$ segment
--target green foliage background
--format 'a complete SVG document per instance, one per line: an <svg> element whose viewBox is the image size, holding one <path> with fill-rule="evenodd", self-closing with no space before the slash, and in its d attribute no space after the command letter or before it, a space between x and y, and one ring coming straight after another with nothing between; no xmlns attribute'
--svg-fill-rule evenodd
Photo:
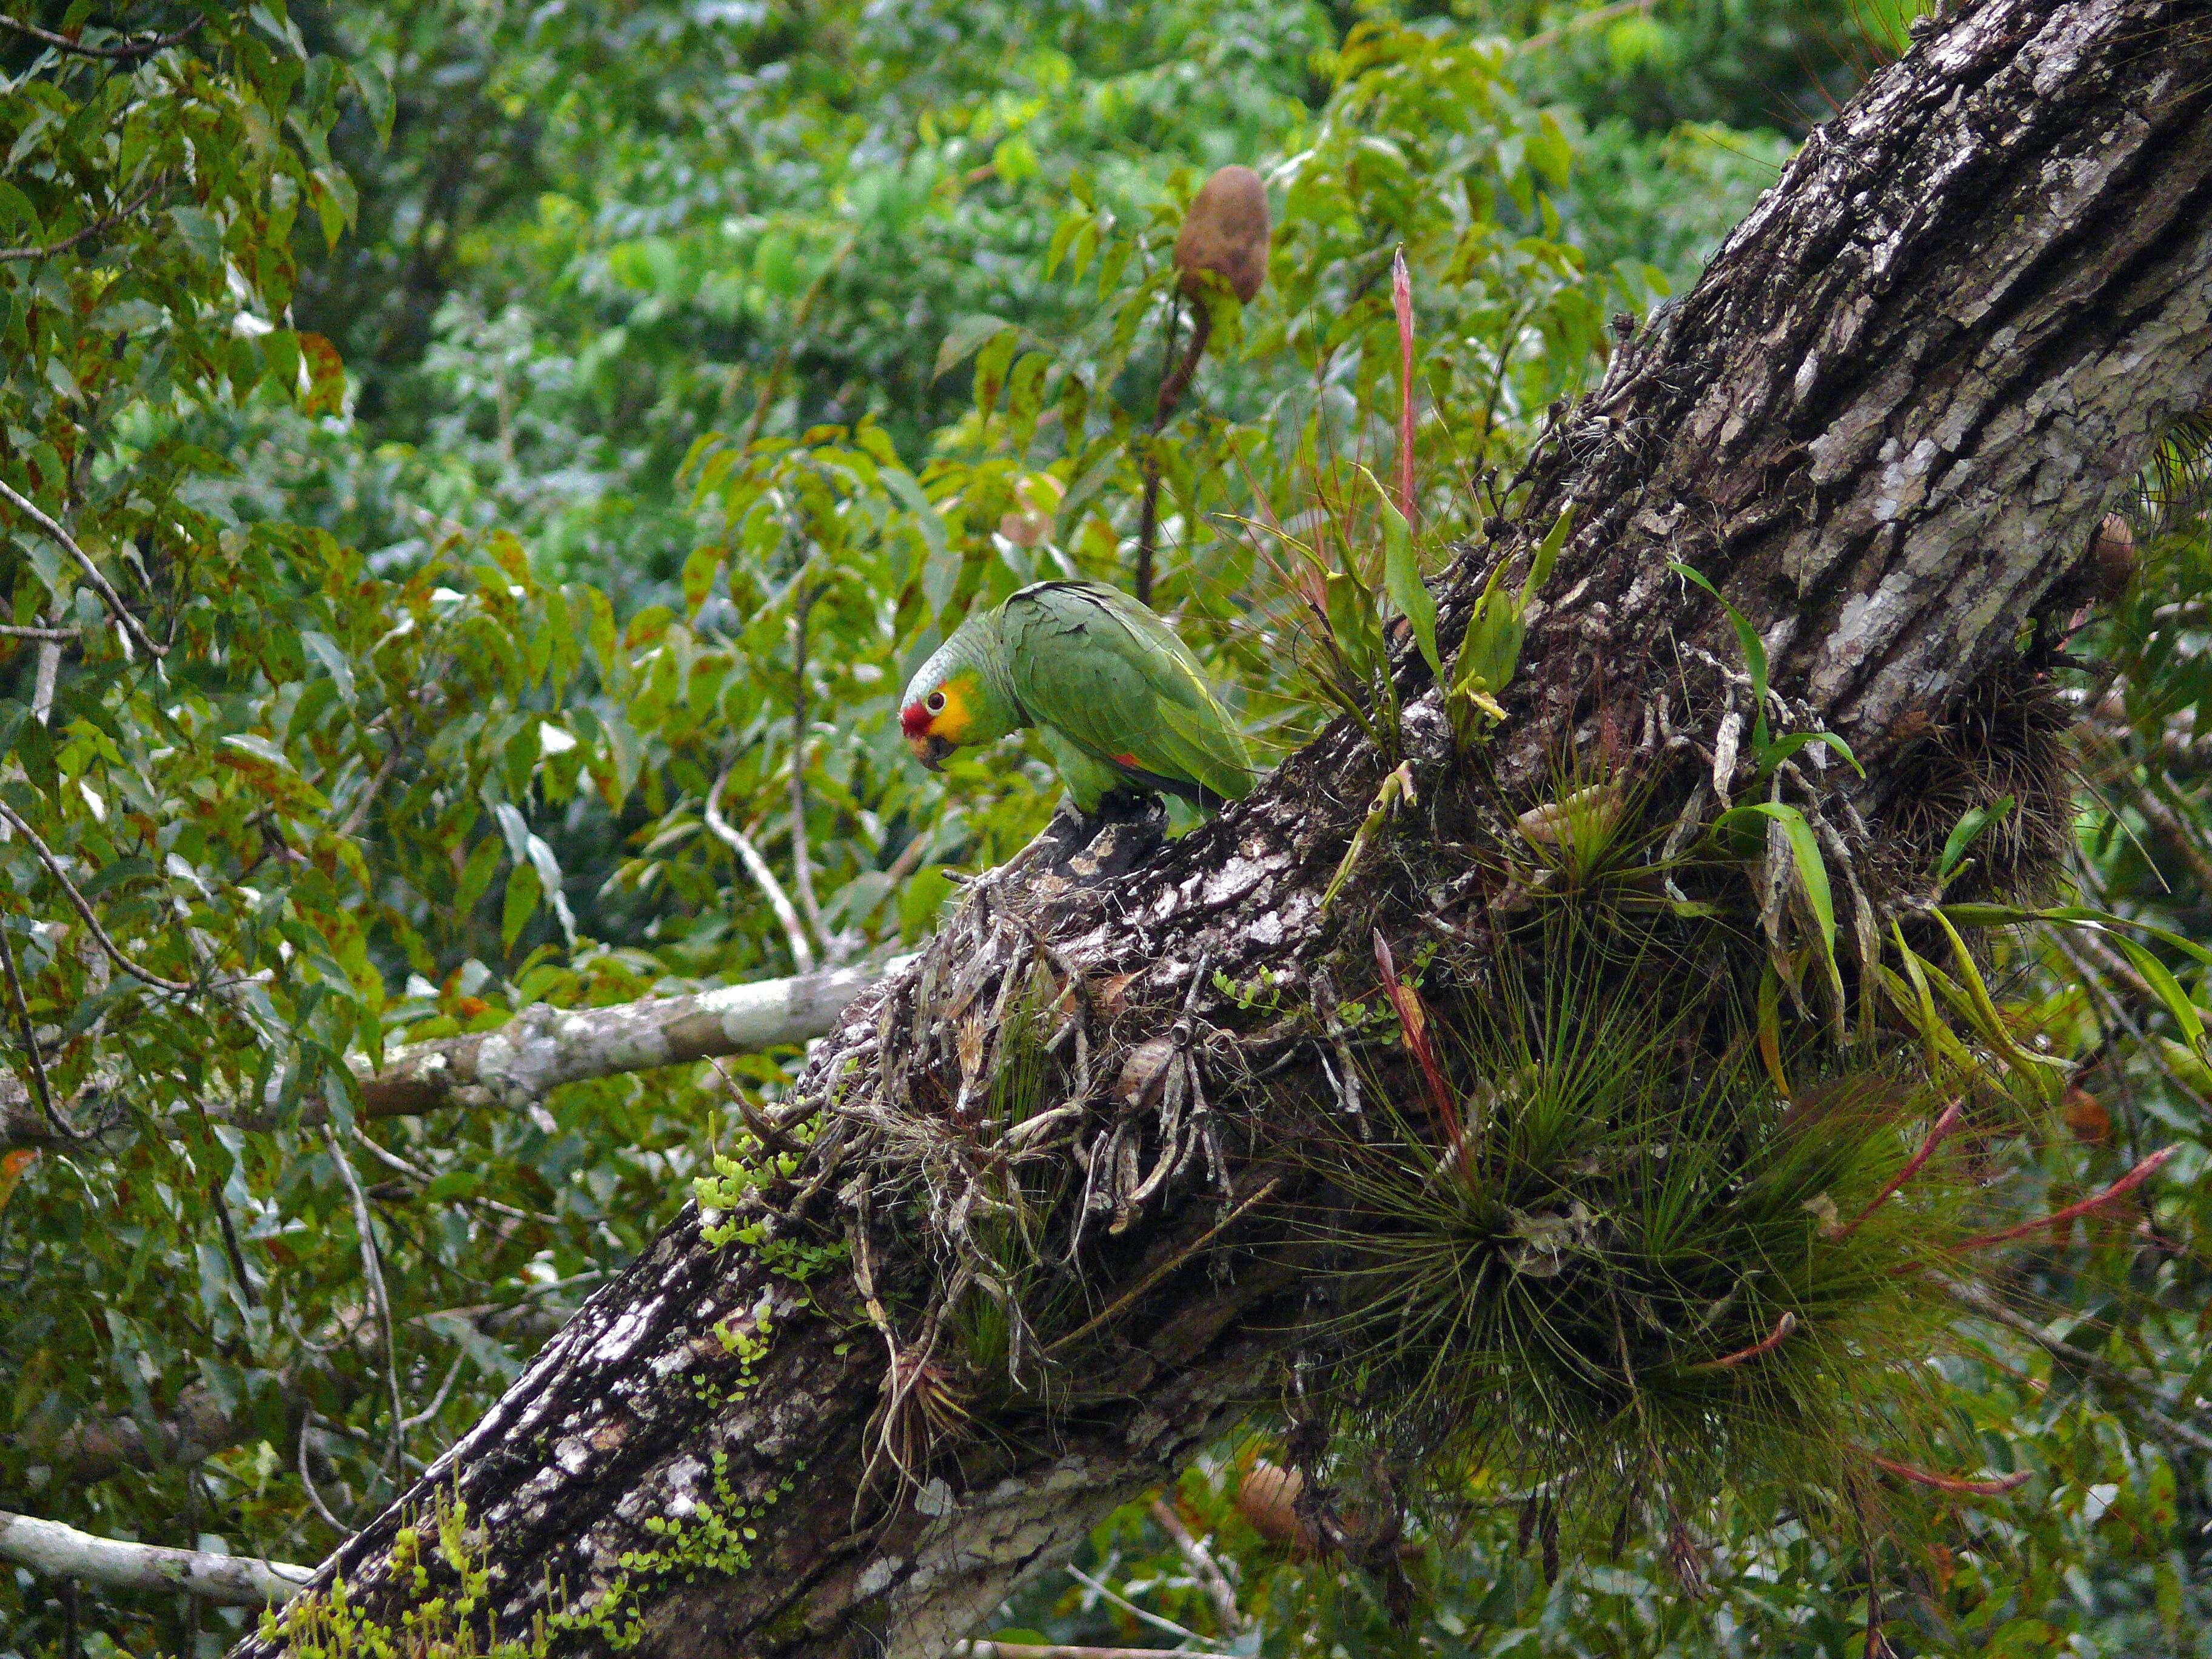
<svg viewBox="0 0 2212 1659"><path fill-rule="evenodd" d="M111 1535L314 1560L469 1425L562 1317L672 1213L737 1120L713 1070L570 1086L540 1106L359 1123L344 1058L503 1021L526 1005L611 1002L804 965L707 809L711 798L799 897L807 958L848 960L926 933L957 873L1002 860L1043 822L1054 785L1034 751L959 761L942 786L911 767L890 718L905 674L969 606L1048 574L1124 576L1182 207L1215 165L1260 166L1277 215L1270 285L1221 326L1167 445L1162 605L1210 656L1257 737L1287 745L1320 718L1293 672L1300 625L1279 536L1371 539L1356 466L1392 467L1398 383L1387 270L1403 245L1419 321L1421 532L1431 548L1480 525L1486 483L1603 363L1608 319L1681 290L1807 130L1902 37L1883 0L1382 3L634 0L601 6L15 3L9 15L95 45L193 27L161 51L95 58L0 32L0 478L57 519L121 589L166 656L122 642L71 556L18 511L0 509L12 625L74 629L43 695L38 641L0 641L0 794L88 899L136 977L92 938L22 833L0 839L0 913L53 1097L86 1138L0 1164L0 1504ZM2014 1497L1955 1505L1929 1553L1879 1563L1899 1651L2212 1652L2207 1459L2161 1424L2206 1431L2204 1077L2162 1004L2080 945L2025 939L2008 969L2017 1014L2088 1063L2070 1126L2001 1177L2023 1214L2094 1190L2156 1143L2181 1145L2136 1212L2037 1243L1991 1270L2038 1324L2143 1382L2109 1387L1996 1325L1940 1378L1960 1462L2033 1476ZM1714 1590L1695 1600L1663 1552L1544 1569L1497 1492L1417 1566L1428 1594L1410 1631L1391 1630L1365 1583L1280 1553L1235 1511L1236 1447L1185 1474L1178 1500L1240 1581L1247 1652L1832 1653L1864 1642L1868 1564L1857 1549L1725 1510L1697 1521ZM2179 502L2143 507L2144 574L2086 643L2100 659L2077 877L2099 901L2201 935L2212 870L2196 718L2212 692L2200 632L2212 568L2202 521ZM1053 1640L1169 1645L1129 1605L1214 1638L1212 1604L1142 1504L1102 1528L1075 1578L1048 1578L1003 1616ZM184 1599L81 1595L0 1571L0 1656L219 1652L240 1616ZM88 1422L156 1429L185 1407L242 1424L210 1456L149 1455L86 1480L64 1472ZM734 1086L773 1093L795 1058L735 1062ZM35 1106L33 1054L9 1007L9 1063Z"/></svg>

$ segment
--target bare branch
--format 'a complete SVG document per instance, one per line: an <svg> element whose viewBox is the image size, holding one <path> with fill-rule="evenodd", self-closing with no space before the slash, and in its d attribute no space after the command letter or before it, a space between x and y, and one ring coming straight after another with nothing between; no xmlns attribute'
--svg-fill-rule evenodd
<svg viewBox="0 0 2212 1659"><path fill-rule="evenodd" d="M732 769L726 767L707 794L704 817L709 830L735 851L741 863L768 901L785 933L799 972L805 975L816 970L814 950L787 892L752 841L720 813L719 799L730 777Z"/></svg>
<svg viewBox="0 0 2212 1659"><path fill-rule="evenodd" d="M102 950L124 972L154 988L182 994L191 993L196 988L189 981L171 981L143 968L128 957L105 930L86 899L70 880L56 855L30 826L5 800L0 800L0 817L23 836L61 888Z"/></svg>
<svg viewBox="0 0 2212 1659"><path fill-rule="evenodd" d="M1070 1577L1113 1606L1142 1621L1187 1642L1203 1644L1206 1639L1174 1621L1145 1608L1117 1593L1098 1579L1087 1575L1071 1563L1065 1569Z"/></svg>
<svg viewBox="0 0 2212 1659"><path fill-rule="evenodd" d="M196 33L207 21L204 15L173 33L136 40L126 40L112 45L88 45L0 13L0 26L68 54L111 62L135 62L181 43Z"/></svg>
<svg viewBox="0 0 2212 1659"><path fill-rule="evenodd" d="M821 589L817 587L802 592L792 619L794 639L794 681L790 791L794 883L801 911L831 967L843 956L841 940L832 939L825 928L814 887L807 824L805 788L808 622L811 608L820 597Z"/></svg>
<svg viewBox="0 0 2212 1659"><path fill-rule="evenodd" d="M167 647L155 642L125 604L122 598L93 560L59 523L3 480L0 480L0 495L21 511L76 560L89 580L127 634L149 657L160 658L167 655Z"/></svg>
<svg viewBox="0 0 2212 1659"><path fill-rule="evenodd" d="M1245 1625L1236 1599L1236 1591L1203 1541L1193 1534L1169 1500L1156 1498L1149 1508L1153 1519L1176 1547L1209 1596L1223 1635L1232 1638L1243 1633Z"/></svg>
<svg viewBox="0 0 2212 1659"><path fill-rule="evenodd" d="M0 263L45 258L67 251L124 222L144 204L161 182L157 178L114 212L93 222L54 243L0 249ZM0 15L0 24L12 21Z"/></svg>
<svg viewBox="0 0 2212 1659"><path fill-rule="evenodd" d="M332 1129L325 1123L321 1134L348 1193L356 1225L365 1284L381 1329L386 1372L392 1415L391 1437L385 1465L396 1482L403 1468L406 1413L401 1394L392 1310L382 1273L368 1202L356 1176Z"/></svg>
<svg viewBox="0 0 2212 1659"><path fill-rule="evenodd" d="M362 1116L371 1120L464 1107L522 1108L567 1084L807 1042L831 1032L848 1002L914 959L903 955L884 962L720 988L702 993L570 1011L535 1004L499 1030L426 1042L388 1050L382 1070L372 1072L364 1055L350 1061L362 1084ZM27 1093L11 1098L12 1076L0 1072L0 1151L57 1143ZM210 1120L254 1129L271 1127L278 1119L264 1104L220 1100L204 1103ZM305 1128L328 1122L328 1108L316 1100L303 1105L294 1122Z"/></svg>
<svg viewBox="0 0 2212 1659"><path fill-rule="evenodd" d="M0 624L0 637L18 638L58 644L75 641L79 635L79 630L73 627L48 627L8 624Z"/></svg>
<svg viewBox="0 0 2212 1659"><path fill-rule="evenodd" d="M245 1606L280 1605L289 1600L313 1575L313 1568L295 1564L165 1547L99 1537L58 1522L0 1510L0 1555L43 1576L72 1577L113 1589L147 1590L182 1590L216 1603Z"/></svg>
<svg viewBox="0 0 2212 1659"><path fill-rule="evenodd" d="M2031 1340L2064 1364L2107 1384L2126 1389L2147 1402L2142 1407L2146 1419L2166 1436L2199 1452L2212 1453L2212 1436L2175 1419L2164 1409L2172 1404L2151 1377L2112 1363L2051 1334L2033 1321L2014 1310L1979 1283L1945 1280L1948 1291L1978 1316Z"/></svg>
<svg viewBox="0 0 2212 1659"><path fill-rule="evenodd" d="M35 1093L43 1114L57 1134L66 1141L79 1138L62 1117L54 1101L42 1054L37 1041L33 1024L3 920L0 921L0 969L3 969L11 1005L18 1022L21 1037L30 1066Z"/></svg>

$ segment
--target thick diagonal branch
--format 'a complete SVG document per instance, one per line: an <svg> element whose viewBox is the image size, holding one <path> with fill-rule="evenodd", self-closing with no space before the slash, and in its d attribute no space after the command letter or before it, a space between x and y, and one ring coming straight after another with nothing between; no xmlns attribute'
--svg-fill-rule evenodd
<svg viewBox="0 0 2212 1659"><path fill-rule="evenodd" d="M1402 761L1422 803L1449 799L1469 768L1418 658L1401 661L1401 752L1385 757L1346 725L1332 729L1238 807L1164 847L1059 840L980 884L939 940L856 1006L817 1051L799 1091L823 1127L775 1202L837 1229L746 1211L762 1248L715 1247L690 1212L586 1309L412 1496L325 1564L359 1606L390 1617L411 1594L389 1560L402 1515L456 1492L482 1529L502 1628L520 1632L538 1613L597 1610L556 1634L562 1652L608 1651L611 1620L644 1656L934 1654L968 1633L1024 1575L1066 1557L1106 1507L1145 1490L1255 1401L1276 1397L1309 1277L1285 1240L1297 1176L1269 1160L1322 1071L1221 988L1362 971L1353 919L1481 938L1443 842L1412 859L1367 860L1334 907L1321 899L1383 775ZM2168 414L2212 402L2212 97L2189 46L2203 8L2144 0L1987 0L1881 75L1808 144L1686 297L1621 351L1601 388L1553 426L1498 544L1469 550L1437 587L1447 651L1498 559L1520 559L1571 502L1578 511L1482 760L1486 788L1519 805L1541 798L1564 752L1671 731L1724 789L1748 775L1733 635L1712 599L1669 571L1679 562L1716 582L1758 628L1793 711L1846 734L1869 771L1848 803L1881 841L1904 732L2011 653L2026 621L2069 597L2090 527L2149 454ZM1192 1155L1145 1209L1117 1183L1088 1237L1101 1265L1092 1309L1143 1289L1085 1365L1050 1383L1051 1407L951 1397L931 1375L938 1324L879 1319L884 1297L952 1262L981 1285L958 1243L971 1217L933 1212L921 1184L871 1210L885 1135L949 1158L972 1143L950 1133L1015 984L1048 983L1081 1073L1092 1036L1155 1043ZM1103 1089L1083 1085L1043 1115L1091 1175L1138 1155ZM904 1495L867 1484L884 1445L916 1451L915 1399L966 1413L961 1448ZM1242 1133L1222 1137L1208 1031L1271 1059L1231 1079ZM702 1513L744 1511L743 1549L681 1545ZM842 1231L870 1249L868 1294L817 1251Z"/></svg>

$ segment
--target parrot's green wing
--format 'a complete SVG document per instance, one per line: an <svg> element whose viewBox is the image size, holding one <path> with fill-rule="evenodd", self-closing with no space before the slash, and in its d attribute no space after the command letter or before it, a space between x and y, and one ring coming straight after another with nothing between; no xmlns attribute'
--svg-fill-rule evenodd
<svg viewBox="0 0 2212 1659"><path fill-rule="evenodd" d="M1000 615L1006 685L1032 723L1050 728L1093 762L1113 767L1128 782L1200 799L1238 799L1250 791L1255 774L1243 738L1214 696L1196 659L1173 631L1153 613L1111 589L1083 582L1047 582L1024 588L1007 600Z"/></svg>

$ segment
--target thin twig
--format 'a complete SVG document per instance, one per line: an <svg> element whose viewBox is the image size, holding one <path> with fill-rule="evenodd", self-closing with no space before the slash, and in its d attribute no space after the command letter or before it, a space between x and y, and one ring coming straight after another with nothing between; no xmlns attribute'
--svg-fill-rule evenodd
<svg viewBox="0 0 2212 1659"><path fill-rule="evenodd" d="M420 1412L406 1419L403 1426L410 1430L432 1419L443 1407L468 1357L467 1348L457 1345L457 1351L453 1363L429 1403Z"/></svg>
<svg viewBox="0 0 2212 1659"><path fill-rule="evenodd" d="M122 598L93 560L59 523L5 482L0 479L0 495L22 512L77 561L89 580L124 629L150 657L160 658L167 655L167 647L156 643L127 608Z"/></svg>
<svg viewBox="0 0 2212 1659"><path fill-rule="evenodd" d="M64 252L125 221L143 205L161 182L158 178L118 210L85 226L71 234L52 244L24 246L0 250L0 262L14 262L46 258ZM9 21L0 16L0 23Z"/></svg>
<svg viewBox="0 0 2212 1659"><path fill-rule="evenodd" d="M1048 1359L1111 1321L1175 1269L1186 1263L1255 1206L1268 1197L1282 1184L1283 1176L1272 1177L1189 1246L1163 1261L1121 1297L1077 1329L1051 1344L1044 1352Z"/></svg>
<svg viewBox="0 0 2212 1659"><path fill-rule="evenodd" d="M139 40L126 40L115 45L89 46L17 19L0 14L0 26L69 54L112 62L127 62L138 60L183 42L198 30L207 20L204 15L172 33Z"/></svg>
<svg viewBox="0 0 2212 1659"><path fill-rule="evenodd" d="M9 939L3 921L0 919L0 967L4 967L6 984L20 1027L21 1040L30 1063L35 1091L45 1116L64 1142L80 1139L61 1115L56 1106Z"/></svg>
<svg viewBox="0 0 2212 1659"><path fill-rule="evenodd" d="M1110 1603L1134 1617L1184 1641L1206 1644L1207 1639L1170 1620L1146 1609L1117 1593L1098 1580L1089 1576L1070 1563L1065 1568L1071 1576Z"/></svg>
<svg viewBox="0 0 2212 1659"><path fill-rule="evenodd" d="M358 1530L336 1517L323 1498L309 1471L309 1438L314 1425L314 1414L311 1410L303 1417L297 1448L297 1464L303 1487L314 1510L343 1540L349 1540Z"/></svg>
<svg viewBox="0 0 2212 1659"><path fill-rule="evenodd" d="M347 1191L356 1224L367 1288L383 1332L386 1376L391 1398L392 1426L384 1467L395 1483L403 1471L406 1414L400 1389L393 1317L374 1234L368 1200L331 1125L324 1124L321 1133Z"/></svg>
<svg viewBox="0 0 2212 1659"><path fill-rule="evenodd" d="M1183 1654L1183 1650L1141 1649L1091 1645L1018 1643L977 1639L956 1642L947 1650L950 1659L1166 1659Z"/></svg>
<svg viewBox="0 0 2212 1659"><path fill-rule="evenodd" d="M708 1061L721 1079L744 1125L767 1153L803 1156L805 1149L789 1137L781 1127L769 1118L746 1095L720 1059L710 1055Z"/></svg>
<svg viewBox="0 0 2212 1659"><path fill-rule="evenodd" d="M793 311L753 410L735 441L734 448L742 455L757 437L781 389L797 342L801 341L813 310L830 280L842 265L857 244L858 233L849 236L809 285Z"/></svg>
<svg viewBox="0 0 2212 1659"><path fill-rule="evenodd" d="M426 1185L437 1178L431 1171L424 1170L380 1145L365 1132L357 1137L360 1145L389 1168L415 1182ZM499 1200L481 1196L470 1196L459 1200L519 1221L526 1221L550 1228L558 1228L561 1224L557 1218L508 1205Z"/></svg>
<svg viewBox="0 0 2212 1659"><path fill-rule="evenodd" d="M793 611L794 677L790 793L791 827L795 888L800 909L829 965L836 966L843 953L841 941L831 938L825 927L814 889L806 816L805 788L808 623L811 610L823 592L818 586L801 592Z"/></svg>
<svg viewBox="0 0 2212 1659"><path fill-rule="evenodd" d="M1155 1498L1149 1508L1153 1519L1174 1543L1211 1599L1223 1635L1232 1638L1243 1633L1245 1624L1237 1605L1235 1589L1202 1540L1193 1534L1171 1504L1164 1498Z"/></svg>
<svg viewBox="0 0 2212 1659"><path fill-rule="evenodd" d="M155 975L131 960L104 929L87 901L64 872L58 858L30 826L4 799L0 799L0 817L24 838L56 881L106 954L125 972L153 988L179 994L190 994L196 988L189 981L172 981Z"/></svg>
<svg viewBox="0 0 2212 1659"><path fill-rule="evenodd" d="M2160 1429L2198 1452L2212 1453L2212 1437L2170 1416L2161 1408L2171 1403L2154 1381L2054 1336L2008 1306L1981 1285L1938 1278L1935 1281L1974 1313L2031 1340L2055 1358L2101 1382L2131 1391L2154 1403L2142 1407L2145 1415Z"/></svg>
<svg viewBox="0 0 2212 1659"><path fill-rule="evenodd" d="M1135 594L1139 603L1149 605L1152 591L1160 476L1157 456L1158 440L1192 380L1209 341L1212 325L1212 310L1202 299L1197 302L1190 343L1179 364L1164 375L1156 398L1156 406L1143 465L1143 484L1134 582ZM1171 362L1175 336L1180 317L1180 301L1170 311L1164 358Z"/></svg>
<svg viewBox="0 0 2212 1659"><path fill-rule="evenodd" d="M361 795L349 811L346 818L336 828L335 834L338 839L349 839L360 829L380 790L396 770L405 751L406 743L403 734L394 732L392 748L377 771L368 781Z"/></svg>
<svg viewBox="0 0 2212 1659"><path fill-rule="evenodd" d="M56 643L64 643L76 640L80 633L76 627L51 627L6 624L0 624L0 637L9 637Z"/></svg>
<svg viewBox="0 0 2212 1659"><path fill-rule="evenodd" d="M721 814L718 800L732 771L726 766L706 796L704 818L709 831L732 848L767 900L787 939L798 973L807 974L815 971L816 959L812 945L786 890L751 840Z"/></svg>

